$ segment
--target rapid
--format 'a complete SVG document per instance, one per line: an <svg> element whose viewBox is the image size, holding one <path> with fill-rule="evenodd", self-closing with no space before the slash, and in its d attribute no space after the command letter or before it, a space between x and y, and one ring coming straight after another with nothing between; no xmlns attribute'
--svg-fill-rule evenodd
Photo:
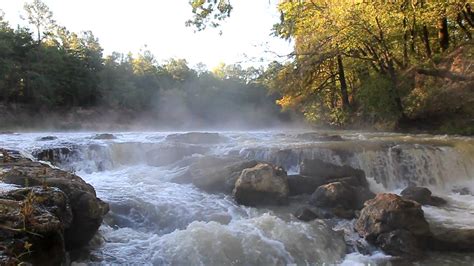
<svg viewBox="0 0 474 266"><path fill-rule="evenodd" d="M391 257L373 247L365 248L370 252L363 252L350 243L361 240L354 232L350 221L335 219L328 221L317 220L310 222L299 221L292 214L304 200L304 196L293 196L287 206L253 208L238 205L230 195L207 193L190 184L173 183L173 178L185 172L193 157L208 155L222 156L231 155L270 162L282 166L289 173L299 173L298 164L306 158L319 158L338 165L347 165L364 170L373 192L399 192L409 184L423 185L449 202L444 207L422 206L431 228L440 227L474 229L474 138L468 137L358 132L352 131L316 132L328 136L339 136L334 139L313 138L314 133L290 131L235 132L220 131L218 136L224 141L201 143L182 143L206 148L200 154L196 153L163 166L152 166L148 161L149 152L176 143L168 137L184 132L116 132L110 139L95 139L96 132L64 133L23 133L0 135L0 147L18 150L31 157L48 148L60 168L75 172L95 188L99 197L110 205L111 210L100 229L100 237L90 245L91 255L77 261L92 264L201 265L286 265L342 264L390 264ZM472 265L474 254L464 253L432 253L418 263L422 265ZM2 185L0 191L11 187ZM46 135L55 137L43 139Z"/></svg>

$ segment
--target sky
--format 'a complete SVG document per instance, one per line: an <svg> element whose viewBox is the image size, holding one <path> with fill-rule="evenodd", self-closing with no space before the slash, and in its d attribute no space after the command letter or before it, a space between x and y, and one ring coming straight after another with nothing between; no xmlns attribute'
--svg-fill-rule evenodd
<svg viewBox="0 0 474 266"><path fill-rule="evenodd" d="M270 36L272 25L280 20L276 6L277 0L237 0L231 1L234 7L230 18L218 29L209 28L202 32L196 32L191 28L185 26L185 21L192 17L191 9L187 0L43 0L54 14L54 18L58 24L64 26L71 31L78 32L90 29L99 40L104 50L104 54L109 54L114 51L125 53L131 52L136 53L143 49L149 49L161 63L170 58L185 58L192 67L202 61L210 70L222 62L227 64L240 63L245 66L256 65L263 65L275 59L281 61L292 49L292 44L284 40ZM13 25L26 25L26 22L20 19L20 15L25 14L22 7L26 1L20 0L0 0L0 9L4 11L6 19ZM221 36L218 31L223 31Z"/></svg>

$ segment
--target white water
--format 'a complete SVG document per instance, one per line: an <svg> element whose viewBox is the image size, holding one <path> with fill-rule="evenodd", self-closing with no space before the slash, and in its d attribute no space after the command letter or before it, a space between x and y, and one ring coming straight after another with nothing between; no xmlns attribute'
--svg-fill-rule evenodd
<svg viewBox="0 0 474 266"><path fill-rule="evenodd" d="M72 155L61 155L64 162L61 167L75 171L96 188L98 196L110 204L111 210L100 230L105 241L98 247L93 249L93 257L91 262L111 264L233 265L271 265L333 263L346 265L376 263L383 263L391 258L376 250L367 256L346 248L345 242L357 237L346 224L329 225L318 221L307 223L298 221L292 215L301 199L292 199L290 206L267 209L248 208L237 205L230 196L203 192L190 184L178 184L170 182L171 178L185 170L186 164L182 162L171 166L157 167L145 165L146 152L167 144L165 138L170 132L141 132L115 133L116 140L93 140L94 133L81 133L28 133L12 135L0 135L0 147L20 150L26 154L49 147L70 147L76 152ZM429 187L434 193L448 200L449 205L443 208L424 207L426 217L432 224L460 228L474 228L474 196L454 194L453 188L465 187L474 192L474 140L470 138L422 135L406 135L381 133L338 132L346 141L326 142L314 142L296 138L296 132L219 132L229 140L220 144L210 145L209 154L219 155L234 154L279 163L292 172L298 172L298 163L304 158L320 158L338 164L346 164L365 170L374 192L392 191L398 192L410 182ZM425 264L471 264L471 255L446 255L434 254ZM58 139L50 141L36 141L40 136L55 135ZM281 150L291 150L282 155ZM332 230L343 230L344 234Z"/></svg>

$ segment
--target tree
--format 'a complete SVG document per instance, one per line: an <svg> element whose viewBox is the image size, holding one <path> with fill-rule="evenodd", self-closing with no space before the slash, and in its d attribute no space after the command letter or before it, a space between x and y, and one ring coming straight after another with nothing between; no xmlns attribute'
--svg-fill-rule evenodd
<svg viewBox="0 0 474 266"><path fill-rule="evenodd" d="M24 3L24 9L27 13L27 19L29 23L35 27L37 34L37 42L40 43L45 34L48 34L55 26L55 22L53 18L53 13L50 11L48 6L40 0L33 0L33 3Z"/></svg>

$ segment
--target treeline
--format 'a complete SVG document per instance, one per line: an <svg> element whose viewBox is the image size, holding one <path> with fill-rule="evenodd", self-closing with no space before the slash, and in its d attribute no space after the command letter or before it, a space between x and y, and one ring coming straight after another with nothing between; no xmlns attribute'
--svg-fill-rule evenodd
<svg viewBox="0 0 474 266"><path fill-rule="evenodd" d="M472 70L468 66L474 60L473 45L474 13L471 0L440 0L436 1L414 0L383 1L377 0L286 0L279 3L278 9L281 14L280 22L274 25L274 34L281 38L294 40L295 49L289 56L289 63L271 65L266 73L269 88L284 95L278 102L283 108L301 111L312 122L340 126L384 123L394 125L415 120L422 122L430 119L434 122L449 113L451 120L462 116L469 122L474 114L469 106L473 99L469 92L474 84ZM191 5L194 17L188 22L199 30L209 26L218 26L220 21L231 14L232 8L230 0L192 0ZM448 89L457 87L456 93L450 93ZM458 52L456 59L450 54L454 51ZM448 98L452 95L457 95L457 100ZM470 127L474 134L474 124Z"/></svg>
<svg viewBox="0 0 474 266"><path fill-rule="evenodd" d="M239 65L221 65L211 72L201 65L192 70L184 59L170 59L160 65L150 51L145 50L136 55L115 53L105 56L97 38L89 31L78 34L56 24L52 13L43 2L36 0L25 6L26 15L31 27L11 27L0 13L0 102L5 106L22 104L35 111L58 110L62 112L75 107L90 108L99 107L153 115L162 121L197 120L204 124L233 123L242 123L246 121L260 123L266 118L286 119L275 102L278 97L274 95L269 95L264 85L255 80L261 75L262 70L253 68L244 69Z"/></svg>

